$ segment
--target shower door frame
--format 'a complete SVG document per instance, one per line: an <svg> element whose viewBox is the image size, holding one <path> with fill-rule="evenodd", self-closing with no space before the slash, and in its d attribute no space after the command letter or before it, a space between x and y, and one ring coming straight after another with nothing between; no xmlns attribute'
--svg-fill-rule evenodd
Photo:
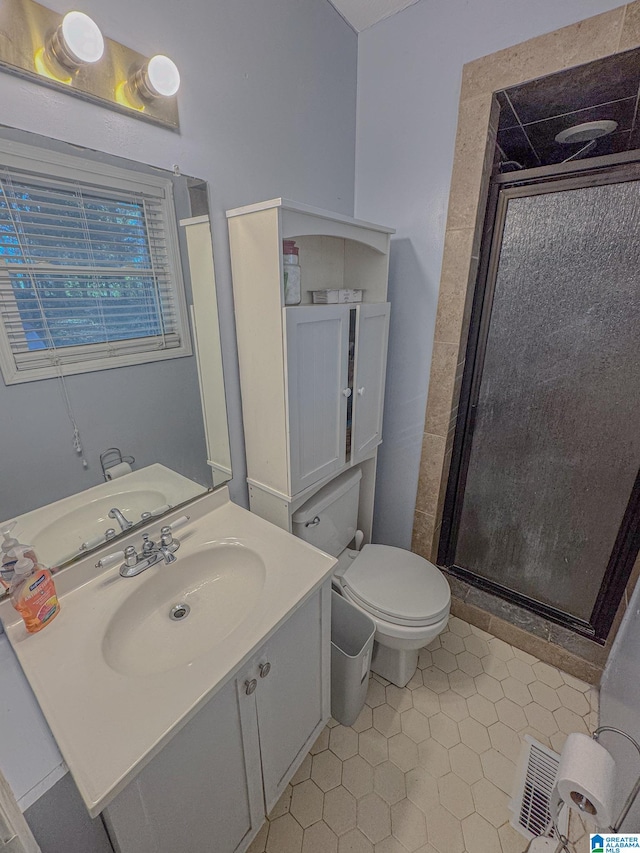
<svg viewBox="0 0 640 853"><path fill-rule="evenodd" d="M620 154L496 175L492 178L481 244L479 268L474 293L454 442L443 511L442 525L438 548L438 563L460 579L603 644L608 635L640 549L640 470L637 476L611 552L596 601L588 622L517 592L455 563L455 556L487 342L504 228L509 200L514 198L636 180L640 182L640 151Z"/></svg>

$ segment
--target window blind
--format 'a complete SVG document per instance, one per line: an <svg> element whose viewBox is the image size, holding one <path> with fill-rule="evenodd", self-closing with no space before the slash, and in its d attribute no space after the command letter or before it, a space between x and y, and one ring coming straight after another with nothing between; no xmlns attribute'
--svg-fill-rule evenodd
<svg viewBox="0 0 640 853"><path fill-rule="evenodd" d="M0 168L0 318L4 332L3 347L18 374L53 366L67 372L104 367L104 361L179 348L183 343L182 321L176 297L175 242L170 239L166 192L162 187L150 186L148 192L130 191L6 168Z"/></svg>

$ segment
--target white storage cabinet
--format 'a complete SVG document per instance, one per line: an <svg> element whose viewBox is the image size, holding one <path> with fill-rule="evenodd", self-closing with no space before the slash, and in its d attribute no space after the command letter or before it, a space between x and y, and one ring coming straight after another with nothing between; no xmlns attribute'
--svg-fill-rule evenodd
<svg viewBox="0 0 640 853"><path fill-rule="evenodd" d="M250 503L252 510L289 531L293 512L328 480L347 468L358 464L363 472L359 525L370 540L377 449L381 441L389 316L387 293L389 241L394 230L278 199L228 212ZM302 301L300 306L284 306L282 239L294 239L300 250ZM363 303L312 305L312 291L329 288L364 289Z"/></svg>

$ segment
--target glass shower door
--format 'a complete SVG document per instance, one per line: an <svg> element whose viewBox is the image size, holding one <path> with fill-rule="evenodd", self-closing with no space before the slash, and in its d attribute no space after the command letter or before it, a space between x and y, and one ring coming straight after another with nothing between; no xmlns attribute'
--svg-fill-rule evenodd
<svg viewBox="0 0 640 853"><path fill-rule="evenodd" d="M559 183L503 189L498 204L499 233L494 241L480 325L481 330L470 392L447 561L502 591L566 615L568 621L590 623L640 465L640 180L585 186L584 179L572 178Z"/></svg>

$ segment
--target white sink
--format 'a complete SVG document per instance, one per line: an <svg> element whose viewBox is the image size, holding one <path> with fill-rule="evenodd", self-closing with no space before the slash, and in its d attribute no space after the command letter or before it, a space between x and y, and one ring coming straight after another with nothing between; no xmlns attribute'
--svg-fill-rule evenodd
<svg viewBox="0 0 640 853"><path fill-rule="evenodd" d="M255 551L235 539L210 545L182 558L178 551L176 562L159 568L157 573L135 589L113 615L106 628L102 645L103 658L115 670L129 676L166 672L191 662L212 649L247 619L260 599L264 586L266 574L265 563ZM178 608L178 618L171 618L173 608Z"/></svg>
<svg viewBox="0 0 640 853"><path fill-rule="evenodd" d="M139 529L54 575L62 611L44 631L28 635L22 620L7 600L0 603L0 619L90 814L95 817L191 717L232 677L244 668L275 630L330 577L336 560L231 502L226 486L195 500L188 508L190 522L175 532L180 544L174 564L158 563L134 578L121 578L118 563L106 570L96 569L97 559L131 544L140 549L142 533ZM184 514L183 508L144 528L157 542L161 526ZM187 604L191 611L184 620L172 621L169 616L173 604Z"/></svg>
<svg viewBox="0 0 640 853"><path fill-rule="evenodd" d="M33 546L40 560L47 566L57 567L80 553L82 544L94 540L93 548L100 543L95 540L103 537L109 527L121 533L117 521L108 517L109 510L116 506L129 521L139 525L142 512L151 512L167 505L176 506L202 494L206 488L161 464L157 463L134 471L118 479L103 483L16 517L17 524L14 534L20 541Z"/></svg>

